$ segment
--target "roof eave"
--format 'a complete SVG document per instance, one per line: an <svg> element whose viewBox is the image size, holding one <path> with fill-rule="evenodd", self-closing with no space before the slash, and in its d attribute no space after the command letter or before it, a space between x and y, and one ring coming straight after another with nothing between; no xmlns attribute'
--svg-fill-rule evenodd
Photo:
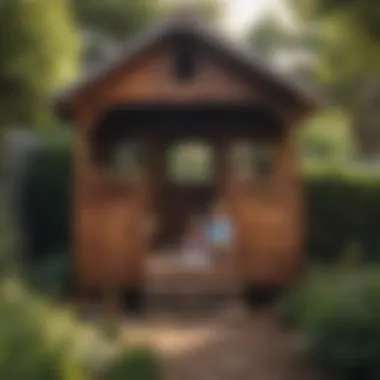
<svg viewBox="0 0 380 380"><path fill-rule="evenodd" d="M71 102L74 96L85 90L90 86L107 76L111 72L125 64L155 43L166 37L180 33L186 33L204 42L210 46L219 50L223 54L225 54L238 64L244 66L246 71L251 71L255 76L260 76L274 88L289 94L295 107L299 110L301 114L312 114L325 105L324 101L313 92L302 86L297 82L281 75L268 67L261 59L245 49L239 49L235 44L231 44L216 35L208 26L203 23L199 22L184 23L172 18L170 18L156 24L145 33L139 35L133 38L132 42L128 42L118 55L91 73L60 92L56 93L51 97L50 102L55 110L59 117L66 121L72 121L74 116L71 107Z"/></svg>

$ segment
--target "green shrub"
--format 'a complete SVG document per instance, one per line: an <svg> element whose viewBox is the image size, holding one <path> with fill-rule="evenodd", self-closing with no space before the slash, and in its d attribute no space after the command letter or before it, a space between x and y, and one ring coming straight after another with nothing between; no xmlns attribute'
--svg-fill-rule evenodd
<svg viewBox="0 0 380 380"><path fill-rule="evenodd" d="M14 270L15 264L17 260L14 254L14 238L8 222L6 216L3 200L0 194L0 277L12 270Z"/></svg>
<svg viewBox="0 0 380 380"><path fill-rule="evenodd" d="M304 181L306 200L306 211L308 226L308 233L305 244L305 249L314 259L325 261L335 261L350 246L354 243L360 245L365 259L370 260L380 260L380 235L378 231L378 225L380 218L380 178L379 174L368 176L343 173L305 175Z"/></svg>
<svg viewBox="0 0 380 380"><path fill-rule="evenodd" d="M128 350L124 350L117 355L110 363L108 367L103 374L102 380L109 380L107 379L118 380L130 379L137 380L158 380L162 379L162 371L158 357L150 349L142 347Z"/></svg>
<svg viewBox="0 0 380 380"><path fill-rule="evenodd" d="M115 380L123 379L140 380L156 380L161 378L160 361L153 351L145 348L127 349L121 346L119 341L108 341L99 330L80 324L71 311L57 308L53 303L30 292L17 280L3 279L0 283L0 379L25 380Z"/></svg>
<svg viewBox="0 0 380 380"><path fill-rule="evenodd" d="M82 380L86 379L82 366L73 349L77 332L75 322L69 314L54 312L48 302L34 297L16 281L3 280L0 285L0 378L16 380L35 380L39 379L50 380Z"/></svg>
<svg viewBox="0 0 380 380"><path fill-rule="evenodd" d="M27 236L27 257L33 261L37 261L45 258L63 248L69 250L70 212L70 190L72 167L72 160L71 145L70 141L63 141L60 143L48 141L44 144L34 156L32 162L30 169L24 180L21 203L22 207L22 217Z"/></svg>
<svg viewBox="0 0 380 380"><path fill-rule="evenodd" d="M374 269L362 269L343 271L331 270L327 272L320 270L315 271L300 287L297 291L284 300L282 311L287 322L291 321L292 323L306 339L310 355L314 362L342 379L357 379L366 380L379 379L380 373L380 270Z"/></svg>
<svg viewBox="0 0 380 380"><path fill-rule="evenodd" d="M71 294L74 277L73 267L70 254L66 249L62 249L50 253L48 257L41 261L30 265L24 268L26 278L29 284L36 290L46 292L51 296L61 297Z"/></svg>
<svg viewBox="0 0 380 380"><path fill-rule="evenodd" d="M21 198L21 215L26 236L26 243L25 250L22 254L24 261L23 269L27 276L28 282L38 289L46 289L50 294L63 295L70 293L72 278L72 268L70 252L70 189L72 165L71 140L66 138L60 141L47 139L37 152L32 159L31 167L25 178Z"/></svg>

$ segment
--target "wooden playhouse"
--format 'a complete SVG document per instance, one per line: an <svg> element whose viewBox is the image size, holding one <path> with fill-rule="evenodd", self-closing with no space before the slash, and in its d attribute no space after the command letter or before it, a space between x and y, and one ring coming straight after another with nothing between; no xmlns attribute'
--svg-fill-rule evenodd
<svg viewBox="0 0 380 380"><path fill-rule="evenodd" d="M232 278L238 289L254 292L282 289L296 280L302 269L302 244L304 229L301 186L296 167L297 155L294 136L301 120L317 109L316 98L298 85L279 76L245 52L224 41L199 20L183 16L170 18L137 37L111 62L58 95L55 105L59 115L74 124L75 144L75 163L73 185L73 250L75 257L78 291L87 292L110 288L115 289L131 301L140 299L145 284L152 279L146 261L178 243L188 220L195 213L207 213L210 207L221 204L235 228L229 263L223 267L228 273L222 282ZM178 270L171 278L169 287L178 290L181 276ZM147 233L147 225L155 227Z"/></svg>

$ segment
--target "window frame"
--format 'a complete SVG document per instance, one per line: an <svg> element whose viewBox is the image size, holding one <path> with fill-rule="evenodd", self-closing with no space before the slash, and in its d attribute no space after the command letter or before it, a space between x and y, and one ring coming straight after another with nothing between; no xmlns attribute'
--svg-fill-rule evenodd
<svg viewBox="0 0 380 380"><path fill-rule="evenodd" d="M232 142L229 148L228 159L230 173L239 180L246 181L251 181L260 180L269 176L272 174L275 168L275 143L268 141L259 141L252 139L240 139ZM237 151L243 147L243 151L239 151Z"/></svg>
<svg viewBox="0 0 380 380"><path fill-rule="evenodd" d="M139 139L132 139L118 142L112 148L110 158L107 165L108 176L113 180L117 181L126 182L137 180L141 178L146 171L146 167L144 155L144 143Z"/></svg>
<svg viewBox="0 0 380 380"><path fill-rule="evenodd" d="M217 164L217 160L215 147L207 140L195 138L183 138L183 139L173 142L169 145L165 153L165 173L168 180L172 185L183 187L203 187L211 185L213 183L216 176ZM172 159L184 160L188 159L190 162L189 167L196 165L199 166L206 163L205 173L202 174L202 170L200 170L196 173L188 176L182 174L178 175L178 173L184 173L180 167L182 163L173 163ZM187 150L191 151L191 148L197 149L201 148L199 162L192 162L191 164L190 154ZM181 148L185 148L184 152L180 152ZM181 157L181 153L184 155Z"/></svg>

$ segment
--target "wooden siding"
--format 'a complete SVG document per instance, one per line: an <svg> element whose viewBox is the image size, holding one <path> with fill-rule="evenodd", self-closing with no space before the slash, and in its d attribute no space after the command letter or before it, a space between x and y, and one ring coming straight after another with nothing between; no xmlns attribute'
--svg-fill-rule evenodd
<svg viewBox="0 0 380 380"><path fill-rule="evenodd" d="M218 102L225 104L233 102L260 104L264 101L262 94L237 75L219 65L213 58L206 55L200 55L196 75L193 81L182 83L176 81L173 70L175 56L171 47L163 45L147 52L133 65L126 70L117 71L95 86L80 94L74 101L74 108L89 108L94 122L87 127L94 126L99 117L110 108L115 105L141 102L146 103L153 102L173 105L178 104Z"/></svg>
<svg viewBox="0 0 380 380"><path fill-rule="evenodd" d="M236 229L236 253L238 257L240 278L245 282L251 282L261 284L286 284L296 279L300 272L302 264L302 199L299 179L294 169L295 165L295 159L293 142L291 138L284 140L278 147L276 164L272 175L260 181L246 185L241 185L233 181L229 182L228 197L231 215Z"/></svg>
<svg viewBox="0 0 380 380"><path fill-rule="evenodd" d="M160 180L157 176L160 150L151 144L150 173L147 179L128 192L122 187L110 184L103 171L91 158L90 138L97 121L106 110L114 105L150 101L172 104L215 101L226 104L239 102L264 103L264 96L231 73L218 66L216 62L202 57L195 81L190 85L177 84L172 74L172 53L169 49L162 47L146 54L132 69L115 73L103 83L75 100L76 137L73 218L73 241L77 264L78 285L82 288L117 286L126 287L144 282L145 259L153 243L146 240L142 233L144 220L152 214L154 203L158 203ZM278 146L275 171L270 177L259 183L254 183L248 189L226 178L217 185L216 193L226 195L236 229L237 237L235 247L241 279L245 281L273 283L287 282L296 274L300 260L301 224L301 201L298 180L294 170L295 154L291 133Z"/></svg>

